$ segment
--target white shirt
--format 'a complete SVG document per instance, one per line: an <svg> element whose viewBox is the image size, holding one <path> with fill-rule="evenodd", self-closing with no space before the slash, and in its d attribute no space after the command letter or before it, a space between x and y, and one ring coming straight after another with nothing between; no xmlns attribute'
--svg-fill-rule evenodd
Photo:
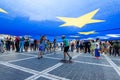
<svg viewBox="0 0 120 80"><path fill-rule="evenodd" d="M95 44L95 48L98 49L100 49L100 45L99 42L96 42Z"/></svg>

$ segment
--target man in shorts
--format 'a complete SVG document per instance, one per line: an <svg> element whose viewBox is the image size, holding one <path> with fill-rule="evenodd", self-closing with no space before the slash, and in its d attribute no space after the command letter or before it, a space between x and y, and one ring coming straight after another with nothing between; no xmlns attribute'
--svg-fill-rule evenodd
<svg viewBox="0 0 120 80"><path fill-rule="evenodd" d="M69 59L70 62L72 58L71 56L70 56L68 52L69 48L69 41L64 37L66 36L62 36L63 41L64 45L64 59L61 61L66 62L67 60L66 59L66 55L68 55Z"/></svg>

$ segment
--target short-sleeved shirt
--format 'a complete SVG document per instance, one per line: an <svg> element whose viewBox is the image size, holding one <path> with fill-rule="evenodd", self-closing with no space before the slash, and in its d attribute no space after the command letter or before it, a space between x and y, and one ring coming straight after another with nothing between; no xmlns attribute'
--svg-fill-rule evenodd
<svg viewBox="0 0 120 80"><path fill-rule="evenodd" d="M94 49L95 49L96 46L94 42L91 42L91 48Z"/></svg>
<svg viewBox="0 0 120 80"><path fill-rule="evenodd" d="M100 49L100 47L99 42L97 42L95 43L96 49Z"/></svg>
<svg viewBox="0 0 120 80"><path fill-rule="evenodd" d="M67 39L63 39L64 46L67 47L69 46L69 41Z"/></svg>

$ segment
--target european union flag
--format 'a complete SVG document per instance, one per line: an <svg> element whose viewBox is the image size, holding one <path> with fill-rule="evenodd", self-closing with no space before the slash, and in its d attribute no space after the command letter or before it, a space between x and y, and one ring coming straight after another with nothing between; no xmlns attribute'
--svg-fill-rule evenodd
<svg viewBox="0 0 120 80"><path fill-rule="evenodd" d="M34 36L45 35L54 37L64 35L69 36L67 37L74 36L80 36L79 39L86 38L95 38L101 36L109 38L120 38L120 13L120 7L119 9L120 1L118 0L72 0L51 0L53 1L45 0L46 1L38 0L29 0L31 1L25 0L20 0L18 1L14 0L10 1L6 0L1 0L0 3L0 34L5 34L20 35L29 35Z"/></svg>

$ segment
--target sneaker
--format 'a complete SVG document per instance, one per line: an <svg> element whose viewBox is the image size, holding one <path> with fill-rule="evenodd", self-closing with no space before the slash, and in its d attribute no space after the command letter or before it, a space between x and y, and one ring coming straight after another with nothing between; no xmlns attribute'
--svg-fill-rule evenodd
<svg viewBox="0 0 120 80"><path fill-rule="evenodd" d="M69 63L73 63L73 61L69 61Z"/></svg>
<svg viewBox="0 0 120 80"><path fill-rule="evenodd" d="M43 58L43 56L40 57Z"/></svg>
<svg viewBox="0 0 120 80"><path fill-rule="evenodd" d="M67 60L63 60L65 59L59 61L66 63L67 63Z"/></svg>
<svg viewBox="0 0 120 80"><path fill-rule="evenodd" d="M40 59L40 57L37 58Z"/></svg>

